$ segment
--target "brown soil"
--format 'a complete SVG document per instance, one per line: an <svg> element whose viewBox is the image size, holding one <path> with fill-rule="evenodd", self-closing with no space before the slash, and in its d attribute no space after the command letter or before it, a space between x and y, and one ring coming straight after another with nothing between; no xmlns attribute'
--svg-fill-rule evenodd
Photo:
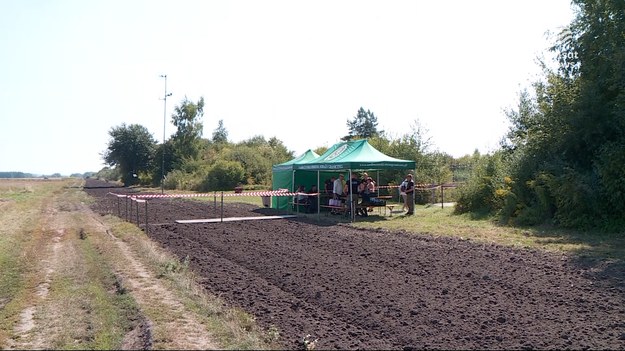
<svg viewBox="0 0 625 351"><path fill-rule="evenodd" d="M484 244L453 238L439 238L413 233L361 230L344 225L326 225L300 218L292 219L232 222L208 224L176 224L175 219L219 218L219 210L211 203L173 199L153 199L148 202L148 235L182 259L188 257L192 269L199 275L206 290L251 313L262 326L278 328L283 348L303 348L302 338L318 339L317 348L330 349L625 349L625 270L621 264L582 261L563 255ZM99 185L94 181L88 181L86 191L100 199L93 208L101 213L125 214L125 205L112 196L104 196L108 191L125 192L129 189L87 188ZM276 211L243 204L225 204L223 217L274 215ZM139 209L139 223L145 222L143 205Z"/></svg>

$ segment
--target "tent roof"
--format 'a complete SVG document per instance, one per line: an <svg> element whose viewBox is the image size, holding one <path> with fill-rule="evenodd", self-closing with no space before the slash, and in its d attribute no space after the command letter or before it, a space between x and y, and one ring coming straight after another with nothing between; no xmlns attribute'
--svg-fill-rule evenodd
<svg viewBox="0 0 625 351"><path fill-rule="evenodd" d="M314 161L316 159L320 156L313 151L309 149L301 155L293 159L277 165L273 165L273 170L292 170L294 165L302 164Z"/></svg>
<svg viewBox="0 0 625 351"><path fill-rule="evenodd" d="M334 145L330 148L322 155L317 158L304 162L293 165L293 169L300 170L346 170L350 169L361 170L388 169L415 169L415 161L397 159L384 154L379 151L369 144L366 139L362 139L354 141L341 142Z"/></svg>

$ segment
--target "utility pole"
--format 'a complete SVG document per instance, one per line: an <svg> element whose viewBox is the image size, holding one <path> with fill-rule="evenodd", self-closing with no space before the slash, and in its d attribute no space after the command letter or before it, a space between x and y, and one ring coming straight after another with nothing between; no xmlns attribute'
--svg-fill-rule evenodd
<svg viewBox="0 0 625 351"><path fill-rule="evenodd" d="M166 120L166 103L167 97L172 95L172 93L167 93L167 74L159 76L164 79L165 85L164 96L162 99L164 102L164 106L163 129L163 137L162 158L162 162L161 185L161 193L164 194L164 172L165 150L165 140L166 134L165 136Z"/></svg>

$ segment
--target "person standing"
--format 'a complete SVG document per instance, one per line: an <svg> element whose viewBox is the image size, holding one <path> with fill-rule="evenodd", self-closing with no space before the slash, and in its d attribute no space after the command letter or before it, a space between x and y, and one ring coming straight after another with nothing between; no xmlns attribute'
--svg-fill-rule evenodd
<svg viewBox="0 0 625 351"><path fill-rule="evenodd" d="M334 181L333 186L333 191L334 199L336 199L340 200L343 195L343 183L344 175L340 174L338 178Z"/></svg>
<svg viewBox="0 0 625 351"><path fill-rule="evenodd" d="M332 194L333 192L333 187L335 179L335 177L331 177L330 179L326 179L326 180L324 184L324 189L327 195L328 194Z"/></svg>
<svg viewBox="0 0 625 351"><path fill-rule="evenodd" d="M413 215L414 213L414 207L415 203L414 194L414 183L412 178L412 174L408 174L406 177L406 183L407 181L405 193L406 193L406 205L408 208L406 215Z"/></svg>
<svg viewBox="0 0 625 351"><path fill-rule="evenodd" d="M332 199L334 203L332 206L337 207L342 207L341 200L342 200L343 192L343 182L344 175L340 173L339 177L334 180L333 185L332 191L333 195L333 199ZM338 210L332 209L331 213L333 214L337 214L340 212L336 211Z"/></svg>
<svg viewBox="0 0 625 351"><path fill-rule="evenodd" d="M361 206L370 205L371 203L370 199L373 194L374 196L375 187L374 189L373 181L371 177L367 177L364 183L361 183L359 187L359 193L362 199L361 202ZM357 213L363 216L368 216L368 212L373 209L370 207L360 209Z"/></svg>
<svg viewBox="0 0 625 351"><path fill-rule="evenodd" d="M407 206L406 196L406 192L405 192L407 184L407 180L405 178L400 185L399 188L400 197L403 205L402 210L402 211L406 211L408 207Z"/></svg>

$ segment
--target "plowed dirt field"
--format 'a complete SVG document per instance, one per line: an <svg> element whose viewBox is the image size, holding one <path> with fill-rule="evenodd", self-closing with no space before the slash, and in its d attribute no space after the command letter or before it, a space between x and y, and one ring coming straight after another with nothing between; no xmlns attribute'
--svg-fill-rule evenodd
<svg viewBox="0 0 625 351"><path fill-rule="evenodd" d="M485 244L453 238L435 238L424 234L354 229L347 225L325 225L304 218L203 224L177 224L175 220L219 217L219 212L212 203L175 199L150 199L148 210L148 236L181 258L188 260L207 291L256 316L257 322L266 328L275 327L280 333L280 340L285 349L301 348L304 336L318 340L316 348L324 349L625 349L625 273L620 265L616 270L606 262L595 262L591 265L564 255ZM118 213L117 199L106 195L110 190L121 194L129 189L97 188L108 184L88 180L84 191L99 199L93 208L100 213ZM239 203L224 205L224 217L275 215L275 211ZM140 207L140 223L144 223L144 209Z"/></svg>

